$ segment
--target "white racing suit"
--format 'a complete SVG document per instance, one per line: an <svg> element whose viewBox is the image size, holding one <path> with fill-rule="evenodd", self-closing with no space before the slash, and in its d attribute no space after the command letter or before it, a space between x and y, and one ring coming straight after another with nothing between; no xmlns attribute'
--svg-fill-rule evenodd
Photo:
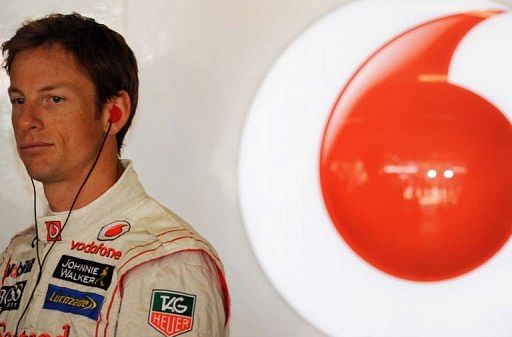
<svg viewBox="0 0 512 337"><path fill-rule="evenodd" d="M41 263L44 259L40 281L38 283L39 266L35 250L35 226L15 236L0 258L1 287L0 300L0 337L14 337L19 320L18 337L132 337L172 336L195 337L228 337L229 297L222 265L213 248L186 223L146 194L129 161L123 160L124 173L114 186L97 199L83 208L73 211L63 231L59 234L68 212L54 213L38 218L39 251ZM27 305L26 313L20 318Z"/></svg>

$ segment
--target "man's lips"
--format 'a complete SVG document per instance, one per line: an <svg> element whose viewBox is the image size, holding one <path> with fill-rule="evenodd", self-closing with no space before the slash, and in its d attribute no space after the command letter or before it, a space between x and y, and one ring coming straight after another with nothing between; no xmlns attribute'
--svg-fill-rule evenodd
<svg viewBox="0 0 512 337"><path fill-rule="evenodd" d="M53 144L45 142L37 141L28 141L26 142L21 142L19 145L19 149L24 152L30 152L37 151L48 148L48 147L53 146Z"/></svg>

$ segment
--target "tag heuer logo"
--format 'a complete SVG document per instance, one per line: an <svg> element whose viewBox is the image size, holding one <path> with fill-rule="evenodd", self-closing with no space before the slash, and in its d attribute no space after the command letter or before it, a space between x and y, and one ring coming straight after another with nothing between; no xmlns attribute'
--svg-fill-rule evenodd
<svg viewBox="0 0 512 337"><path fill-rule="evenodd" d="M167 337L173 337L192 330L194 310L196 297L195 295L187 294L173 291L163 290L153 290L151 305L149 316L149 324L158 331Z"/></svg>

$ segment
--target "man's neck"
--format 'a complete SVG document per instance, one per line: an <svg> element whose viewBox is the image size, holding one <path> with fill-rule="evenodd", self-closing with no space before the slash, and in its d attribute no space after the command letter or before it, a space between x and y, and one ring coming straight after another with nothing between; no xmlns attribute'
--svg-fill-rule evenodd
<svg viewBox="0 0 512 337"><path fill-rule="evenodd" d="M99 161L82 189L74 206L73 209L79 209L87 205L95 200L107 191L110 187L114 185L124 171L117 157L114 161ZM53 183L43 183L44 192L49 204L51 211L56 212L61 212L69 210L74 200L90 169L89 166L81 176L76 179Z"/></svg>

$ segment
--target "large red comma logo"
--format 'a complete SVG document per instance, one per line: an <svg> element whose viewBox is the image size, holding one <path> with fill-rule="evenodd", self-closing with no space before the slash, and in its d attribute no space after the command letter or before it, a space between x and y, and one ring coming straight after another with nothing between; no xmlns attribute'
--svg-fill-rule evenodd
<svg viewBox="0 0 512 337"><path fill-rule="evenodd" d="M502 11L505 7L491 1L368 1L353 2L328 15L298 37L275 63L258 91L247 119L240 150L239 178L240 200L244 222L255 253L264 271L279 293L302 317L330 336L356 337L360 336L479 337L484 330L487 337L500 337L512 330L512 323L492 318L512 316L512 269L510 236L512 167L511 96L505 88L510 88L512 47L508 41L512 31L512 16ZM315 296L304 296L305 289L315 291Z"/></svg>
<svg viewBox="0 0 512 337"><path fill-rule="evenodd" d="M482 97L464 88L448 82L448 70L454 50L468 32L483 21L499 12L488 11L453 15L425 23L404 33L381 48L361 67L343 90L326 126L320 162L322 189L329 214L338 231L356 253L375 266L392 275L418 281L432 281L450 278L472 270L489 259L504 245L511 233L512 213L512 132L509 121L498 108Z"/></svg>

